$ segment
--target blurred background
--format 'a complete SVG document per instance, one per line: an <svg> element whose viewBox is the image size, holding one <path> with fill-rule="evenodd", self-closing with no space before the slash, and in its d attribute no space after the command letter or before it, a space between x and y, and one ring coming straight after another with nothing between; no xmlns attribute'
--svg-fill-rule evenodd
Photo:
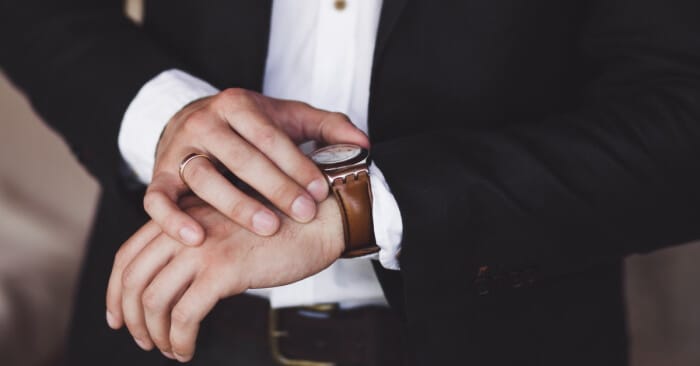
<svg viewBox="0 0 700 366"><path fill-rule="evenodd" d="M48 129L32 111L25 98L11 85L0 71L0 366L54 366L61 356L77 277L99 189L97 184L76 161L58 135ZM626 289L631 347L631 366L700 365L700 243L688 245L644 256L635 256L627 260ZM138 0L129 0L126 4L127 12L136 19L140 18L140 4Z"/></svg>

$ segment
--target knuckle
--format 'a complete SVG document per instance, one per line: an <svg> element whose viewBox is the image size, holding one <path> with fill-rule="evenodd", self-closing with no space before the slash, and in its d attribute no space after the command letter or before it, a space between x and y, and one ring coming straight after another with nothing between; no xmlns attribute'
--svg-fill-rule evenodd
<svg viewBox="0 0 700 366"><path fill-rule="evenodd" d="M144 329L143 328L141 324L137 324L133 323L132 324L129 329L129 331L134 338L143 340L147 339L150 339L150 334Z"/></svg>
<svg viewBox="0 0 700 366"><path fill-rule="evenodd" d="M211 129L211 119L207 111L203 109L191 113L182 124L182 127L185 132L191 134L203 134L207 132Z"/></svg>
<svg viewBox="0 0 700 366"><path fill-rule="evenodd" d="M334 119L349 123L350 123L350 119L349 118L346 114L339 112L331 112L329 115L329 119Z"/></svg>
<svg viewBox="0 0 700 366"><path fill-rule="evenodd" d="M297 190L296 185L288 181L284 181L271 188L269 200L276 202L280 202L291 203L298 195L303 194Z"/></svg>
<svg viewBox="0 0 700 366"><path fill-rule="evenodd" d="M125 265L126 257L126 253L124 247L121 247L116 253L115 255L114 264L115 267L122 267Z"/></svg>
<svg viewBox="0 0 700 366"><path fill-rule="evenodd" d="M160 296L156 291L149 287L144 292L142 299L143 307L151 312L157 312L161 310L164 306L163 302L160 300Z"/></svg>
<svg viewBox="0 0 700 366"><path fill-rule="evenodd" d="M220 97L225 98L235 99L244 97L248 97L247 96L248 91L242 88L228 88L226 89L225 89L219 93Z"/></svg>
<svg viewBox="0 0 700 366"><path fill-rule="evenodd" d="M252 130L252 139L257 147L266 150L274 147L278 136L279 131L275 127L271 125L264 124L260 124Z"/></svg>
<svg viewBox="0 0 700 366"><path fill-rule="evenodd" d="M179 237L179 229L185 225L181 223L185 221L180 219L182 213L176 210L170 217L165 219L163 223L162 230L166 233L172 238Z"/></svg>
<svg viewBox="0 0 700 366"><path fill-rule="evenodd" d="M241 144L232 144L228 149L226 153L227 162L230 166L235 174L238 171L245 169L246 165L254 158L253 154L250 149L246 147Z"/></svg>
<svg viewBox="0 0 700 366"><path fill-rule="evenodd" d="M166 337L159 334L150 334L151 339L153 342L160 350L165 351L170 351L171 345L170 347L169 339Z"/></svg>
<svg viewBox="0 0 700 366"><path fill-rule="evenodd" d="M245 222L247 218L250 214L252 210L252 206L247 203L245 199L239 199L231 202L229 209L229 213L231 218L240 223Z"/></svg>
<svg viewBox="0 0 700 366"><path fill-rule="evenodd" d="M171 313L171 319L173 326L181 329L185 328L191 324L193 319L191 313L178 304L173 309Z"/></svg>
<svg viewBox="0 0 700 366"><path fill-rule="evenodd" d="M144 196L143 203L144 210L151 215L152 215L158 204L159 196L156 192L152 191L148 191Z"/></svg>
<svg viewBox="0 0 700 366"><path fill-rule="evenodd" d="M128 266L124 271L122 275L122 283L124 288L127 289L132 289L136 287L138 283L137 279L135 275L134 270L132 266Z"/></svg>
<svg viewBox="0 0 700 366"><path fill-rule="evenodd" d="M298 179L302 184L306 184L310 183L315 180L320 179L324 179L323 175L317 166L309 159L302 159L299 163L295 165L294 171L298 172L295 179Z"/></svg>
<svg viewBox="0 0 700 366"><path fill-rule="evenodd" d="M240 88L230 88L224 90L220 92L216 101L218 105L222 106L226 106L233 107L237 109L245 109L251 106L253 102L252 96L250 92L244 89Z"/></svg>
<svg viewBox="0 0 700 366"><path fill-rule="evenodd" d="M293 111L297 111L300 113L310 111L317 111L317 108L308 103L301 101L296 101L286 100L277 104L278 108L290 108L289 110Z"/></svg>
<svg viewBox="0 0 700 366"><path fill-rule="evenodd" d="M292 102L295 103L302 108L307 109L315 109L313 106L306 102L300 101L296 101Z"/></svg>

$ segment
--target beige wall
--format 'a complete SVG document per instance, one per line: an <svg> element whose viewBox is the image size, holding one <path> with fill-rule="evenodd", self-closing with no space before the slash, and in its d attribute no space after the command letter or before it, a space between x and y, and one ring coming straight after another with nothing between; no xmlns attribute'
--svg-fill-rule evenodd
<svg viewBox="0 0 700 366"><path fill-rule="evenodd" d="M46 360L57 357L69 314L70 299L83 249L83 242L91 219L98 186L75 161L64 144L53 132L48 130L31 111L25 99L12 89L6 80L0 74L0 315L0 365L23 366L46 364Z"/></svg>
<svg viewBox="0 0 700 366"><path fill-rule="evenodd" d="M700 365L700 244L691 244L680 247L661 251L645 256L635 256L627 260L627 288L630 325L632 365L637 366L693 366Z"/></svg>

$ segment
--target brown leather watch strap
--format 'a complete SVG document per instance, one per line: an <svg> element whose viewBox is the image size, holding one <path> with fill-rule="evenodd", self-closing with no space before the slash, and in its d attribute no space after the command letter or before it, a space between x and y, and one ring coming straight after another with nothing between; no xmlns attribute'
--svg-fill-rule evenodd
<svg viewBox="0 0 700 366"><path fill-rule="evenodd" d="M379 249L376 244L374 234L372 213L371 190L368 173L364 171L357 174L351 174L345 177L345 181L341 178L337 178L333 181L332 189L341 210L343 221L345 240L345 250L341 256L345 258L351 258L377 252Z"/></svg>

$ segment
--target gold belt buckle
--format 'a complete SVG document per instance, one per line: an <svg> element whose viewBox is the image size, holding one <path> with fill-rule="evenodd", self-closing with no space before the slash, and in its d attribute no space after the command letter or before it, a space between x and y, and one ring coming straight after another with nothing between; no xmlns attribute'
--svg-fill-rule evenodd
<svg viewBox="0 0 700 366"><path fill-rule="evenodd" d="M289 366L335 366L335 363L331 362L324 362L309 360L295 359L291 359L283 355L280 349L278 341L280 338L289 336L289 332L285 330L278 330L278 310L271 307L269 313L269 333L268 333L271 352L273 357L280 365ZM319 305L306 306L302 309L308 309L309 311L329 313L337 309L337 304L317 304Z"/></svg>

